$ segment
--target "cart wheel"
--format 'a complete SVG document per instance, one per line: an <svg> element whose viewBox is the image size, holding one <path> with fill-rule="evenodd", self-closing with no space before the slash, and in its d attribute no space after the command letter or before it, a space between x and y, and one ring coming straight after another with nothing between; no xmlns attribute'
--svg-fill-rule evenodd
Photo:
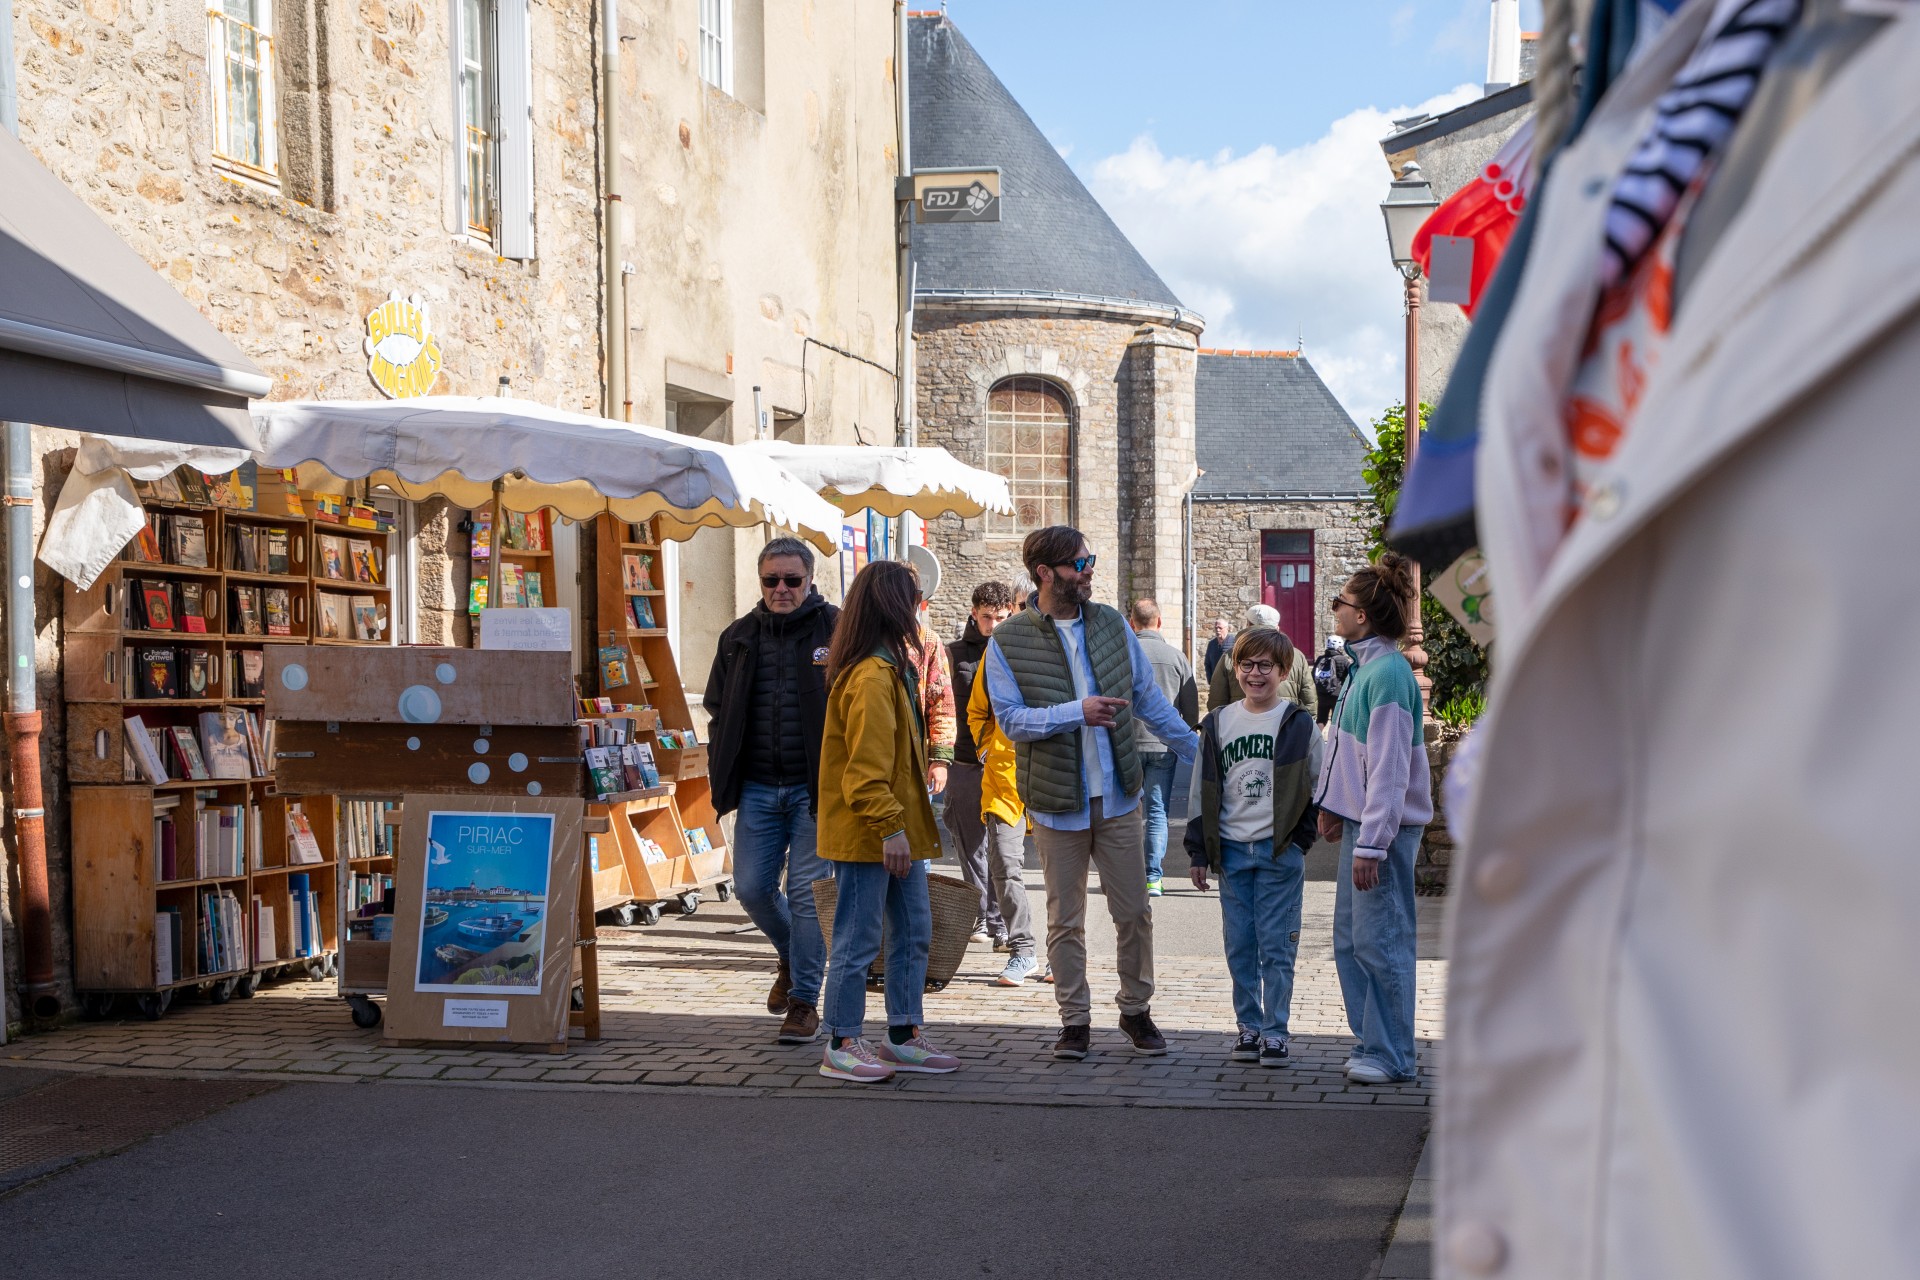
<svg viewBox="0 0 1920 1280"><path fill-rule="evenodd" d="M732 881L722 881L716 887L716 895L719 902L724 903L731 901L734 895Z"/></svg>
<svg viewBox="0 0 1920 1280"><path fill-rule="evenodd" d="M324 959L316 957L305 960L303 967L307 980L312 981L322 981L326 976Z"/></svg>
<svg viewBox="0 0 1920 1280"><path fill-rule="evenodd" d="M570 1008L575 1011L584 1011L586 1007L584 992L583 988L576 986L571 989L570 996Z"/></svg>
<svg viewBox="0 0 1920 1280"><path fill-rule="evenodd" d="M262 980L262 975L256 972L245 975L239 979L233 993L235 997L244 999L253 997L260 987Z"/></svg>
<svg viewBox="0 0 1920 1280"><path fill-rule="evenodd" d="M336 953L328 953L323 959L323 976L330 979L338 977L338 962Z"/></svg>
<svg viewBox="0 0 1920 1280"><path fill-rule="evenodd" d="M662 917L662 904L656 902L647 904L639 908L639 919L641 924L651 927L659 924Z"/></svg>
<svg viewBox="0 0 1920 1280"><path fill-rule="evenodd" d="M695 914L702 900L701 895L696 891L689 891L680 895L678 900L681 914L687 917Z"/></svg>
<svg viewBox="0 0 1920 1280"><path fill-rule="evenodd" d="M81 1010L83 1018L90 1021L98 1021L106 1019L111 1013L116 998L114 994L109 992L82 993L81 1000Z"/></svg>
<svg viewBox="0 0 1920 1280"><path fill-rule="evenodd" d="M633 903L627 903L615 909L614 915L621 926L634 926L640 917L640 909Z"/></svg>
<svg viewBox="0 0 1920 1280"><path fill-rule="evenodd" d="M380 1025L383 1015L381 1008L365 995L353 995L348 997L351 1017L356 1026L363 1029L370 1029Z"/></svg>
<svg viewBox="0 0 1920 1280"><path fill-rule="evenodd" d="M149 1020L159 1020L171 1004L172 991L162 991L157 993L143 994L136 996L136 1006L141 1014Z"/></svg>
<svg viewBox="0 0 1920 1280"><path fill-rule="evenodd" d="M229 979L214 983L205 990L206 997L209 1002L217 1005L226 1003L231 999L239 979Z"/></svg>

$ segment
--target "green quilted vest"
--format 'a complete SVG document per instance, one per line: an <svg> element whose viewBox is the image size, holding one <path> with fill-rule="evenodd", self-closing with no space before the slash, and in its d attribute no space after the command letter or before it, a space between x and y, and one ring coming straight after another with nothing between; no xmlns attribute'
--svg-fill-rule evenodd
<svg viewBox="0 0 1920 1280"><path fill-rule="evenodd" d="M1039 708L1078 701L1065 648L1051 617L1030 606L997 627L994 633L1027 706ZM1024 805L1038 813L1071 814L1086 805L1081 756L1081 737L1078 730L1016 745L1018 790ZM1108 606L1090 603L1083 606L1086 642L1095 684L1089 693L1131 698L1133 674L1127 624L1120 613ZM1122 788L1130 795L1142 791L1143 778L1131 707L1121 708L1109 735Z"/></svg>

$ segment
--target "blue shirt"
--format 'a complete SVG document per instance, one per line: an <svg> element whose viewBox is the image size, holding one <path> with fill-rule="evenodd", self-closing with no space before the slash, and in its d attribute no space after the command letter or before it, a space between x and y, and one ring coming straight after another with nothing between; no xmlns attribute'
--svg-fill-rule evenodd
<svg viewBox="0 0 1920 1280"><path fill-rule="evenodd" d="M1031 742L1069 732L1082 733L1082 794L1101 794L1104 816L1112 817L1132 812L1140 803L1140 792L1126 793L1119 779L1108 730L1087 727L1080 700L1040 708L1028 707L997 639L990 642L982 663L998 727L1014 742ZM1132 630L1126 630L1132 672L1131 711L1185 763L1190 764L1197 756L1199 739L1158 687L1152 667ZM1083 635L1084 609L1081 617L1070 622L1050 619L1062 632L1061 640L1071 662L1075 688L1099 689L1087 658ZM1027 811L1034 822L1055 830L1086 830L1090 825L1090 803L1084 803L1075 813L1059 814ZM1099 769L1099 778L1090 781L1086 772L1090 763ZM1114 691L1099 690L1104 696L1122 696Z"/></svg>

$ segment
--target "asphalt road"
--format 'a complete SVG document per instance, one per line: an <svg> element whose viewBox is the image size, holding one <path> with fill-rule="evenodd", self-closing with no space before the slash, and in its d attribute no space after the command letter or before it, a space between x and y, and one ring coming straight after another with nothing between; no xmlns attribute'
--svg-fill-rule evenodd
<svg viewBox="0 0 1920 1280"><path fill-rule="evenodd" d="M1153 1110L821 1099L757 1099L545 1090L314 1084L285 1086L0 1197L7 1276L143 1280L162 1275L243 1275L259 1280L337 1275L482 1280L556 1276L848 1277L1289 1275L1334 1280L1367 1276L1410 1180L1426 1116L1385 1110Z"/></svg>

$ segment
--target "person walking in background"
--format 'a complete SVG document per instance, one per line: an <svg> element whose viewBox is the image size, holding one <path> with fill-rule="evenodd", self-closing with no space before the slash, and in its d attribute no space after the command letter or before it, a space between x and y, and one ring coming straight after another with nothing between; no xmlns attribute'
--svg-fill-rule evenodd
<svg viewBox="0 0 1920 1280"><path fill-rule="evenodd" d="M702 704L709 713L709 771L717 812L736 812L733 849L735 888L748 915L776 949L779 967L765 1006L784 1018L777 1037L781 1043L810 1043L819 1032L818 999L826 955L811 890L812 881L828 872L815 851L821 737L826 705L826 661L839 610L813 588L813 552L803 541L785 536L769 542L759 554L762 601L721 633Z"/></svg>
<svg viewBox="0 0 1920 1280"><path fill-rule="evenodd" d="M1029 824L1018 793L1016 752L994 719L987 679L975 677L967 702L967 721L981 763L982 781L980 812L985 834L984 851L992 887L1006 931L1008 961L995 983L1005 987L1019 986L1032 976L1049 982L1051 970L1040 974L1031 911L1024 879L1024 845Z"/></svg>
<svg viewBox="0 0 1920 1280"><path fill-rule="evenodd" d="M1007 930L988 865L988 832L982 817L982 764L970 722L970 711L959 718L952 767L947 784L943 814L945 828L952 835L963 878L980 893L974 940L990 940L997 951L1007 949ZM952 697L956 707L969 708L979 662L995 627L1012 613L1014 595L1006 583L989 581L975 587L963 636L946 647L953 678Z"/></svg>
<svg viewBox="0 0 1920 1280"><path fill-rule="evenodd" d="M1219 876L1222 926L1238 1031L1231 1059L1276 1068L1288 1065L1288 1023L1302 909L1305 854L1314 842L1317 812L1311 800L1322 758L1322 741L1310 710L1280 696L1281 673L1291 669L1293 645L1275 628L1253 627L1239 635L1231 659L1246 696L1241 701L1210 711L1202 725L1197 811L1184 834L1194 887L1207 891L1209 870Z"/></svg>
<svg viewBox="0 0 1920 1280"><path fill-rule="evenodd" d="M1118 610L1091 601L1096 560L1078 529L1051 525L1027 536L1022 557L1038 585L1037 607L1023 610L998 627L984 659L995 718L1015 745L1020 796L1033 820L1046 883L1049 924L1048 949L1063 1026L1052 1053L1059 1059L1084 1059L1090 1048L1091 1000L1086 973L1085 923L1089 871L1096 867L1117 937L1120 1025L1138 1053L1164 1054L1167 1043L1152 1020L1152 918L1145 880L1140 803L1144 785L1135 718L1149 726L1184 762L1194 759L1199 740L1158 687L1141 645Z"/></svg>
<svg viewBox="0 0 1920 1280"><path fill-rule="evenodd" d="M1145 788L1144 853L1149 897L1163 896L1162 876L1169 829L1169 807L1174 789L1177 759L1151 730L1142 725L1137 728ZM1187 659L1163 637L1161 611L1152 599L1140 599L1132 609L1132 626L1154 673L1155 683L1163 695L1172 703L1190 728L1199 724L1198 693L1194 673Z"/></svg>
<svg viewBox="0 0 1920 1280"><path fill-rule="evenodd" d="M1296 645L1292 667L1282 677L1280 695L1310 710L1316 707L1315 690L1311 663ZM1231 661L1218 664L1210 677L1208 705L1210 709L1242 700L1244 692L1237 681ZM1246 628L1263 627L1279 629L1279 612L1270 605L1256 604L1248 607L1245 614Z"/></svg>
<svg viewBox="0 0 1920 1280"><path fill-rule="evenodd" d="M1231 626L1225 617L1216 617L1212 623L1212 633L1204 652L1203 662L1204 674L1210 683L1217 667L1223 657L1228 653L1232 632Z"/></svg>
<svg viewBox="0 0 1920 1280"><path fill-rule="evenodd" d="M1323 727L1330 718L1352 661L1346 650L1344 643L1338 635L1328 637L1326 650L1314 661L1312 668L1317 697L1316 721Z"/></svg>
<svg viewBox="0 0 1920 1280"><path fill-rule="evenodd" d="M920 645L917 660L917 671L928 735L930 756L927 784L931 793L938 794L946 789L957 740L958 724L951 670L945 645L940 642L928 619L928 604L923 592L916 608L917 639ZM918 572L909 567L918 590Z"/></svg>
<svg viewBox="0 0 1920 1280"><path fill-rule="evenodd" d="M836 889L832 953L827 973L825 1009L829 1039L819 1070L824 1077L864 1084L900 1073L947 1073L959 1068L959 1060L936 1049L922 1033L922 1006L932 925L926 866L941 850L926 784L930 763L923 696L919 688L919 589L912 571L897 562L879 561L863 568L849 589L827 662L828 694L821 754L820 851L833 864ZM881 951L883 927L886 933L884 996L889 1033L877 1047L864 1038L867 973Z"/></svg>
<svg viewBox="0 0 1920 1280"><path fill-rule="evenodd" d="M1349 1023L1358 1042L1345 1067L1348 1080L1382 1086L1415 1076L1416 915L1414 865L1424 827L1432 816L1432 794L1424 743L1422 698L1411 667L1397 645L1408 629L1415 591L1409 560L1390 551L1354 574L1331 604L1333 624L1353 659L1335 712L1315 797L1320 837L1340 843L1334 927L1335 961Z"/></svg>

